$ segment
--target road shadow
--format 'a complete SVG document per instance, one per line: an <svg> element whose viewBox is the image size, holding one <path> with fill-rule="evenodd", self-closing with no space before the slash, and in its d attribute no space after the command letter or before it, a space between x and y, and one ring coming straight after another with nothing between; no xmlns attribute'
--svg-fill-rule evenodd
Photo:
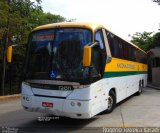
<svg viewBox="0 0 160 133"><path fill-rule="evenodd" d="M2 114L0 114L0 127L5 127L12 128L10 127L17 128L18 130L18 132L26 133L35 132L41 133L52 132L62 132L75 131L80 130L85 127L90 123L98 119L96 116L90 119L73 119L65 117L60 117L51 115L47 115L42 113L30 112L28 112L22 109L20 109L18 110L9 112Z"/></svg>
<svg viewBox="0 0 160 133"><path fill-rule="evenodd" d="M44 116L38 116L42 118L40 121L38 117L37 120L33 120L25 123L26 124L21 125L19 129L24 132L55 132L53 133L57 132L59 133L60 132L73 132L79 130L80 130L93 121L94 121L99 118L95 117L94 117L90 119L73 119L66 117L59 117L51 115L48 115ZM44 118L46 119L43 119Z"/></svg>

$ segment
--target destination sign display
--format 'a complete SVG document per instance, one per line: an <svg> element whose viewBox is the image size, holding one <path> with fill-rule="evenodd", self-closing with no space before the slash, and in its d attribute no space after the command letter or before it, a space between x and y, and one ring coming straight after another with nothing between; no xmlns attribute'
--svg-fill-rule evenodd
<svg viewBox="0 0 160 133"><path fill-rule="evenodd" d="M52 41L54 37L54 35L34 35L32 41Z"/></svg>

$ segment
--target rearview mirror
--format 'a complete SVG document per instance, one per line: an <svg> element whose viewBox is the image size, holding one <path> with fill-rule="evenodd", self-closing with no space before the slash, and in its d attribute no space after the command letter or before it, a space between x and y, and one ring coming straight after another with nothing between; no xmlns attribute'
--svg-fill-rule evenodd
<svg viewBox="0 0 160 133"><path fill-rule="evenodd" d="M10 63L12 62L12 56L13 46L12 45L8 47L7 50L7 62Z"/></svg>
<svg viewBox="0 0 160 133"><path fill-rule="evenodd" d="M89 67L91 64L91 57L92 51L91 47L87 46L84 47L83 61L83 66L85 67Z"/></svg>
<svg viewBox="0 0 160 133"><path fill-rule="evenodd" d="M100 44L97 42L89 44L84 47L83 58L83 65L84 67L88 67L91 66L92 58L92 49L95 45L96 46Z"/></svg>

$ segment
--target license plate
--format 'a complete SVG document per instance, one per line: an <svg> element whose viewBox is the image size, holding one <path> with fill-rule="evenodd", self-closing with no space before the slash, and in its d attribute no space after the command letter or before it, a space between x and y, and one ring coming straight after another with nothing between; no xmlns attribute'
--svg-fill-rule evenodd
<svg viewBox="0 0 160 133"><path fill-rule="evenodd" d="M54 104L52 103L46 102L42 102L42 107L44 107L53 108Z"/></svg>

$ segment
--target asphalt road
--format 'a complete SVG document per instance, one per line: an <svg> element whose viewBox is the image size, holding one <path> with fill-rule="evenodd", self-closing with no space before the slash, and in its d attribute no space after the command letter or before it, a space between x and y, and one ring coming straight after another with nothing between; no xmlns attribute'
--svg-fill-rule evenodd
<svg viewBox="0 0 160 133"><path fill-rule="evenodd" d="M86 133L90 132L94 133L95 132L104 132L104 127L160 127L160 90L153 89L149 88L144 88L144 89L143 93L139 96L132 96L119 104L117 106L114 111L110 114L100 114L90 119L84 120L80 120L53 116L40 113L33 113L25 111L21 106L20 100L21 99L0 101L0 128L1 126L0 132L10 131L21 132L55 132L53 133L60 132L70 132L70 133L74 132L79 133L86 132Z"/></svg>

